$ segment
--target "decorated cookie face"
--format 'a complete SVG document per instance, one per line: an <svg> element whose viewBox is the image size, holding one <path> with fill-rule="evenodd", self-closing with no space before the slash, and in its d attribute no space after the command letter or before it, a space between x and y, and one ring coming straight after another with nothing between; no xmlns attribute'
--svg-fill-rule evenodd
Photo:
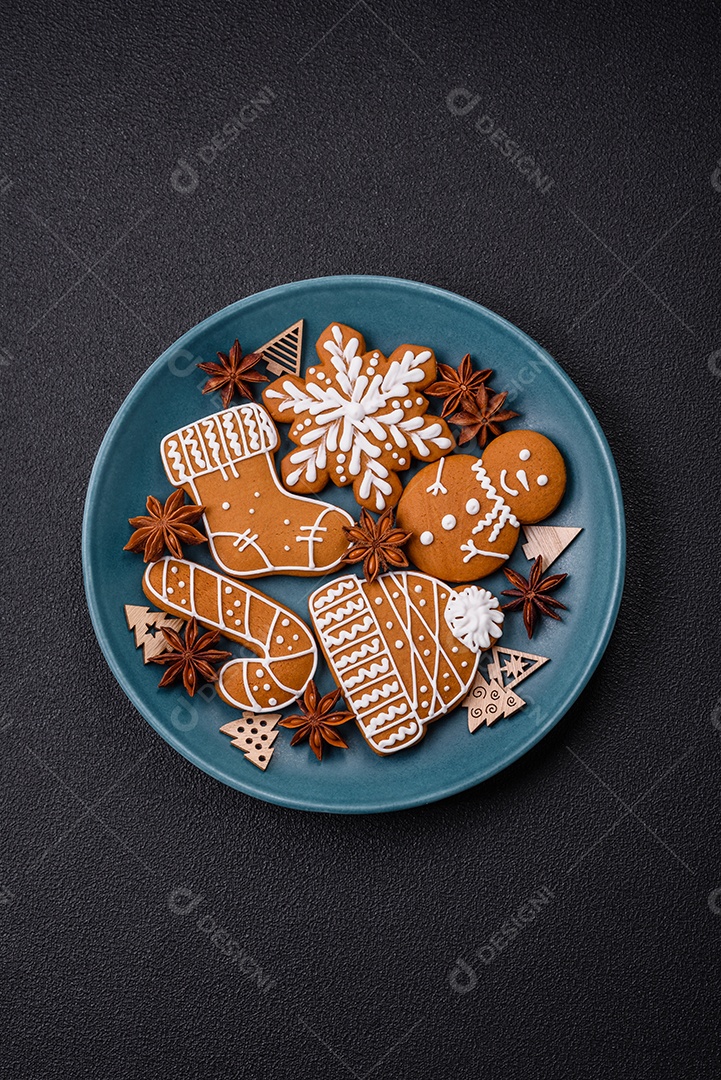
<svg viewBox="0 0 721 1080"><path fill-rule="evenodd" d="M519 533L519 523L509 506L492 485L478 457L461 454L442 459L419 472L406 487L397 509L397 524L402 530L413 532L404 550L420 570L450 582L471 582L490 574L504 565L515 548Z"/></svg>
<svg viewBox="0 0 721 1080"><path fill-rule="evenodd" d="M492 441L483 453L483 466L494 488L507 502L519 522L523 524L535 523L549 516L557 508L564 494L566 483L566 471L563 457L553 443L541 433L527 430L514 430L501 435Z"/></svg>

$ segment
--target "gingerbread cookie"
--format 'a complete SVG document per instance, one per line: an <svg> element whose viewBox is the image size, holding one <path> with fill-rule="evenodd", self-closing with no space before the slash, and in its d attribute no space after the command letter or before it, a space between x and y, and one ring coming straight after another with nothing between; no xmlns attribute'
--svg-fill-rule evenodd
<svg viewBox="0 0 721 1080"><path fill-rule="evenodd" d="M400 529L413 533L404 548L419 570L450 582L470 582L486 576L505 564L515 547L519 534L519 522L489 479L480 458L457 453L419 471L406 487L397 509L397 524Z"/></svg>
<svg viewBox="0 0 721 1080"><path fill-rule="evenodd" d="M270 574L309 575L324 574L340 565L348 544L343 527L353 524L347 512L323 502L284 491L276 474L273 455L279 443L278 432L266 410L254 402L221 411L169 434L161 442L161 456L170 483L183 488L196 503L204 507L204 521L211 553L223 571L239 577L253 577Z"/></svg>
<svg viewBox="0 0 721 1080"><path fill-rule="evenodd" d="M546 437L538 432L527 430L515 430L503 434L492 441L484 451L482 458L483 466L493 486L509 505L518 521L523 524L533 524L551 515L563 498L566 485L566 470L563 458L556 446Z"/></svg>
<svg viewBox="0 0 721 1080"><path fill-rule="evenodd" d="M427 724L443 715L464 698L476 672L480 652L499 636L503 617L492 595L463 597L442 582L412 571L385 573L370 583L348 574L313 592L308 602L313 624L327 661L346 702L353 711L362 734L373 750L384 756L412 746L423 737Z"/></svg>
<svg viewBox="0 0 721 1080"><path fill-rule="evenodd" d="M187 620L194 616L203 626L219 630L225 637L240 643L259 658L229 660L221 669L216 687L221 698L234 707L252 712L268 712L288 706L301 695L314 673L317 661L317 650L314 638L306 624L292 611L257 590L186 560L169 557L147 566L143 582L144 594L160 609Z"/></svg>
<svg viewBox="0 0 721 1080"><path fill-rule="evenodd" d="M353 485L354 496L361 506L379 513L398 502L402 489L397 473L408 468L414 457L431 463L454 448L455 442L444 420L426 415L429 403L422 391L436 380L436 360L432 350L408 344L400 346L387 358L377 350L367 351L363 336L348 326L336 322L325 329L315 345L321 363L308 369L305 380L294 376L281 377L263 391L263 398L274 419L290 423L289 437L296 447L282 461L281 472L287 489L300 493L320 492L330 480L337 486Z"/></svg>

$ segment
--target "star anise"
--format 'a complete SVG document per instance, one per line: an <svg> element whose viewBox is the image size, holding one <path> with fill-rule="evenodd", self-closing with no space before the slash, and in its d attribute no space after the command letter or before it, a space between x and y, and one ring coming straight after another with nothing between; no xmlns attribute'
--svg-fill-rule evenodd
<svg viewBox="0 0 721 1080"><path fill-rule="evenodd" d="M191 525L201 517L205 506L184 505L184 491L180 489L171 494L166 501L164 506L153 496L147 497L146 506L149 516L141 516L128 519L135 531L123 550L143 553L145 563L156 561L166 548L176 558L183 558L181 543L193 545L206 542L206 537Z"/></svg>
<svg viewBox="0 0 721 1080"><path fill-rule="evenodd" d="M480 447L485 447L490 438L502 433L502 423L519 415L515 411L503 408L508 392L497 394L483 384L472 402L464 402L462 410L449 418L449 423L457 424L463 429L458 441L460 446L476 436Z"/></svg>
<svg viewBox="0 0 721 1080"><path fill-rule="evenodd" d="M228 355L218 352L220 363L210 362L197 364L200 369L212 376L203 388L202 393L206 394L220 390L223 407L227 408L236 392L241 398L246 397L252 400L252 390L249 383L269 382L268 377L252 369L263 359L262 353L251 353L243 357L238 339L236 339Z"/></svg>
<svg viewBox="0 0 721 1080"><path fill-rule="evenodd" d="M344 526L344 531L351 542L343 561L349 564L363 563L364 575L369 582L374 581L379 573L391 567L405 567L409 565L408 560L401 548L408 540L412 534L395 527L395 508L389 507L376 522L365 508L361 509L360 522L351 526Z"/></svg>
<svg viewBox="0 0 721 1080"><path fill-rule="evenodd" d="M492 373L492 369L485 369L474 373L470 355L466 353L458 369L439 363L438 370L441 378L423 391L430 396L445 398L440 416L447 417L454 409L463 408L468 403L472 408L475 402L475 397Z"/></svg>
<svg viewBox="0 0 721 1080"><path fill-rule="evenodd" d="M529 639L532 637L537 618L544 615L560 621L560 617L553 608L567 610L565 605L547 594L566 580L567 574L555 574L542 579L543 556L538 556L534 563L527 580L512 569L504 569L504 573L509 581L516 588L509 590L503 590L502 595L511 596L515 598L501 607L503 611L510 611L522 608L524 623Z"/></svg>
<svg viewBox="0 0 721 1080"><path fill-rule="evenodd" d="M162 632L171 650L151 658L152 662L169 665L158 686L163 687L170 685L182 674L184 687L190 696L194 696L200 682L212 683L217 681L218 676L212 665L229 658L232 654L226 651L210 648L220 637L220 631L209 631L199 637L198 625L195 618L191 618L185 629L184 639L174 630L163 627Z"/></svg>
<svg viewBox="0 0 721 1080"><path fill-rule="evenodd" d="M338 748L347 748L347 744L335 730L336 727L345 723L353 717L353 713L349 711L331 712L341 696L340 688L319 699L316 685L312 680L306 689L303 699L300 703L301 714L292 715L279 722L282 727L297 729L289 745L293 746L308 737L310 746L318 760L322 759L323 741Z"/></svg>

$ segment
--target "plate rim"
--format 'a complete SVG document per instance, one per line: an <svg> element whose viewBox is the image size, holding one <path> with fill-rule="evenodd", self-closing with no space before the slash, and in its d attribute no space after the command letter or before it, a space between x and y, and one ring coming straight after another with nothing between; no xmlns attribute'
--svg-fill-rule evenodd
<svg viewBox="0 0 721 1080"><path fill-rule="evenodd" d="M102 653L120 687L146 723L175 750L206 774L230 787L268 803L308 812L343 814L389 813L431 804L475 787L499 773L524 756L556 727L585 689L603 656L616 623L623 594L626 564L626 528L622 490L614 458L607 439L595 414L577 386L556 360L533 338L508 320L479 303L450 290L414 280L385 275L345 274L300 279L249 294L220 309L195 324L170 344L140 376L120 405L104 435L91 470L84 505L81 542L84 589L92 625ZM99 478L114 435L141 389L142 382L153 370L166 362L168 354L182 347L189 338L253 300L269 298L306 286L332 283L352 286L360 283L378 285L401 285L460 303L490 320L528 346L562 378L593 433L612 480L614 513L619 539L619 549L612 581L613 599L607 611L602 631L574 689L552 707L550 720L538 731L531 733L528 741L469 782L447 783L422 797L390 797L380 802L339 806L322 800L270 794L217 768L186 747L174 733L158 726L146 713L144 706L114 656L95 606L95 582L89 556L89 541L92 528L91 511Z"/></svg>

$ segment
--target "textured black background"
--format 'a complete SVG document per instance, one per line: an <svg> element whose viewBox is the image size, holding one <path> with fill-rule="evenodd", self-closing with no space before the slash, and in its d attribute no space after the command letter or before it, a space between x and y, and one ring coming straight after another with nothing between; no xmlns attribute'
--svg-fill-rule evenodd
<svg viewBox="0 0 721 1080"><path fill-rule="evenodd" d="M431 3L330 0L306 4L37 4L3 3L0 66L1 369L5 472L4 688L0 916L4 951L2 1075L12 1077L706 1077L719 1074L721 684L718 648L721 354L718 257L721 228L718 5ZM84 493L94 457L113 414L149 363L185 329L238 297L296 278L351 272L388 274L431 282L480 301L529 332L560 361L598 414L617 460L626 502L629 539L627 586L616 632L596 675L570 714L534 752L483 787L434 806L390 816L347 818L307 815L258 803L207 778L167 747L135 713L109 672L92 633L82 589L79 542ZM485 115L534 157L553 184L542 194L475 124ZM208 164L198 154L266 85L275 99ZM544 886L554 896L512 941L500 929ZM250 960L223 954L208 932L215 923L276 983L261 994ZM181 157L192 163L198 183L184 195L170 181ZM461 87L479 100L465 116L449 110L446 96Z"/></svg>

